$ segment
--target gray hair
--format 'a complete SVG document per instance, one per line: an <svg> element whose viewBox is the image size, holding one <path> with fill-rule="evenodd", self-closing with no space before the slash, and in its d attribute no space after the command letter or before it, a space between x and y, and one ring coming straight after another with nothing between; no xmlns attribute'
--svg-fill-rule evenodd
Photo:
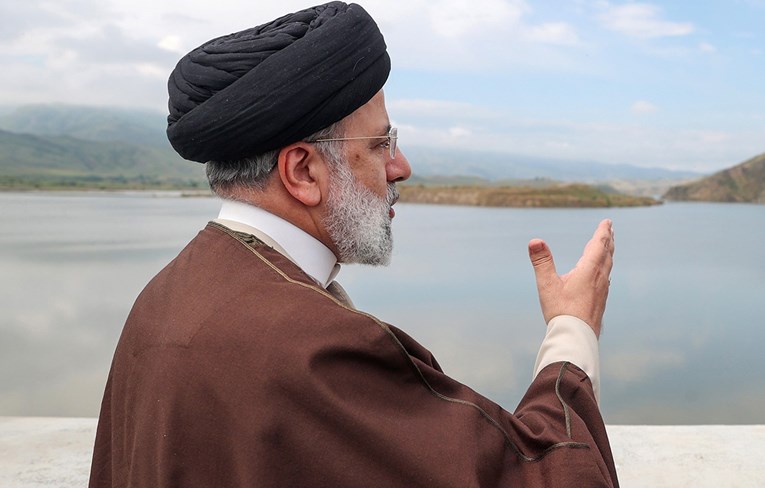
<svg viewBox="0 0 765 488"><path fill-rule="evenodd" d="M210 161L206 163L206 173L211 190L217 195L222 198L237 200L241 199L238 189L261 191L265 189L267 181L273 170L277 165L280 148L254 156L232 161ZM334 141L314 142L319 139L331 139L343 137L344 131L342 121L337 122L307 137L302 141L314 143L318 151L328 162L333 169L343 162L343 141Z"/></svg>

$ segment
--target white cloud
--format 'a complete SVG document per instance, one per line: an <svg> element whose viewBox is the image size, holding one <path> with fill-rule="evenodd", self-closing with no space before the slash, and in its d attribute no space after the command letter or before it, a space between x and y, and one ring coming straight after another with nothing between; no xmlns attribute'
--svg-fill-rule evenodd
<svg viewBox="0 0 765 488"><path fill-rule="evenodd" d="M727 142L731 140L731 134L727 132L723 131L698 131L697 135L699 142L703 144L719 144Z"/></svg>
<svg viewBox="0 0 765 488"><path fill-rule="evenodd" d="M185 47L180 37L175 35L167 35L162 37L158 43L157 46L167 51L175 53L181 55L185 55L188 51Z"/></svg>
<svg viewBox="0 0 765 488"><path fill-rule="evenodd" d="M694 31L693 23L686 22L673 22L661 19L661 12L659 8L651 4L639 3L630 3L616 6L607 4L606 9L600 16L600 20L606 28L630 36L642 38L652 38L688 35Z"/></svg>
<svg viewBox="0 0 765 488"><path fill-rule="evenodd" d="M699 50L704 53L713 53L717 52L717 50L715 46L706 42L703 42L699 44Z"/></svg>
<svg viewBox="0 0 765 488"><path fill-rule="evenodd" d="M576 31L571 25L561 22L555 22L553 23L546 23L531 27L526 30L526 38L534 42L565 45L576 45L580 43L579 37Z"/></svg>
<svg viewBox="0 0 765 488"><path fill-rule="evenodd" d="M648 114L656 112L658 109L658 107L652 103L644 100L639 100L634 102L631 107L631 111L636 114Z"/></svg>
<svg viewBox="0 0 765 488"><path fill-rule="evenodd" d="M485 107L468 103L442 100L420 99L395 99L387 101L388 111L396 116L406 116L420 118L434 118L440 120L454 120L455 118L472 119L494 119L503 115L493 111Z"/></svg>
<svg viewBox="0 0 765 488"><path fill-rule="evenodd" d="M148 77L158 79L163 81L167 79L168 74L165 68L154 64L146 63L140 63L136 65L136 70L141 74Z"/></svg>
<svg viewBox="0 0 765 488"><path fill-rule="evenodd" d="M456 138L466 138L472 135L472 131L464 127L456 126L449 129L449 136Z"/></svg>
<svg viewBox="0 0 765 488"><path fill-rule="evenodd" d="M502 72L522 66L542 69L548 71L562 69L581 69L570 55L569 47L581 44L574 25L554 19L534 22L530 16L532 10L524 0L409 0L405 2L364 2L365 6L377 21L385 37L396 68L450 72Z"/></svg>
<svg viewBox="0 0 765 488"><path fill-rule="evenodd" d="M462 37L477 30L483 31L494 25L517 25L527 8L522 0L509 1L497 0L442 0L431 2L428 11L432 30L437 34L446 37Z"/></svg>
<svg viewBox="0 0 765 488"><path fill-rule="evenodd" d="M214 4L193 0L137 0L127 3L116 0L68 0L61 4L42 0L30 0L10 9L0 6L0 54L6 76L0 82L0 103L63 101L80 103L94 92L70 86L76 96L58 100L61 83L72 85L86 73L90 76L88 86L97 84L98 73L104 73L98 100L111 89L114 106L123 104L153 106L166 96L164 82L152 85L151 92L129 101L124 94L136 93L135 84L146 86L147 77L160 81L159 72L164 70L167 77L180 56L211 38L246 28L306 7L304 0L284 0L280 2L245 2L241 0L219 0ZM529 22L530 9L525 0L409 0L405 2L390 2L386 0L366 0L364 6L376 20L385 34L395 69L437 70L445 73L480 71L486 73L507 71L509 67L544 70L581 69L565 49L580 42L576 30L569 23L545 20ZM8 80L8 75L26 73L31 78L48 82L47 90L40 83ZM108 77L119 68L126 78L119 80ZM24 84L40 86L37 92L25 90ZM18 84L21 94L11 89Z"/></svg>

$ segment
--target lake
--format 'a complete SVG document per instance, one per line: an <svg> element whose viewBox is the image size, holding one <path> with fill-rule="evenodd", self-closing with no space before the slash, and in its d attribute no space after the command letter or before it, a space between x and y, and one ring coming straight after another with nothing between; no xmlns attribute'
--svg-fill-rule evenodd
<svg viewBox="0 0 765 488"><path fill-rule="evenodd" d="M530 382L536 349L545 333L525 244L533 237L545 238L553 250L559 272L570 270L600 219L613 218L616 237L615 267L601 342L602 408L607 424L765 424L765 379L759 370L765 338L765 205L669 203L659 207L611 209L501 209L398 204L394 225L395 247L392 265L384 269L345 265L339 278L357 306L405 330L432 351L446 372L512 411ZM0 311L0 415L96 416L113 351L129 309L140 290L218 212L219 202L211 198L182 198L172 194L126 193L0 193Z"/></svg>

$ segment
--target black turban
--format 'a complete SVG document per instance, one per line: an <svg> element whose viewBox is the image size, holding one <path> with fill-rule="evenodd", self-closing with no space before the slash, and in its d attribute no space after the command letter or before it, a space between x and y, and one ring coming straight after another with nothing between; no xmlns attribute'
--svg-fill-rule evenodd
<svg viewBox="0 0 765 488"><path fill-rule="evenodd" d="M203 163L209 161L231 161L249 157L293 143L342 119L370 100L384 85L390 70L390 62L383 37L374 21L360 5L331 2L282 17L264 25L214 39L195 49L181 59L168 80L169 110L167 135L173 147L184 158Z"/></svg>

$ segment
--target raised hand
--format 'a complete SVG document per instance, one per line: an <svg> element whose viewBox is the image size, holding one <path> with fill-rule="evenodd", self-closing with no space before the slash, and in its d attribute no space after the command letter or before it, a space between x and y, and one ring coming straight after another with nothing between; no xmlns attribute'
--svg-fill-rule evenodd
<svg viewBox="0 0 765 488"><path fill-rule="evenodd" d="M591 240L586 245L583 253L573 270L563 275L557 275L552 254L546 243L540 239L532 239L528 245L530 259L534 268L541 307L544 319L547 324L553 317L560 315L572 315L586 322L599 337L610 283L610 273L613 265L614 235L611 220L603 220L596 229Z"/></svg>

